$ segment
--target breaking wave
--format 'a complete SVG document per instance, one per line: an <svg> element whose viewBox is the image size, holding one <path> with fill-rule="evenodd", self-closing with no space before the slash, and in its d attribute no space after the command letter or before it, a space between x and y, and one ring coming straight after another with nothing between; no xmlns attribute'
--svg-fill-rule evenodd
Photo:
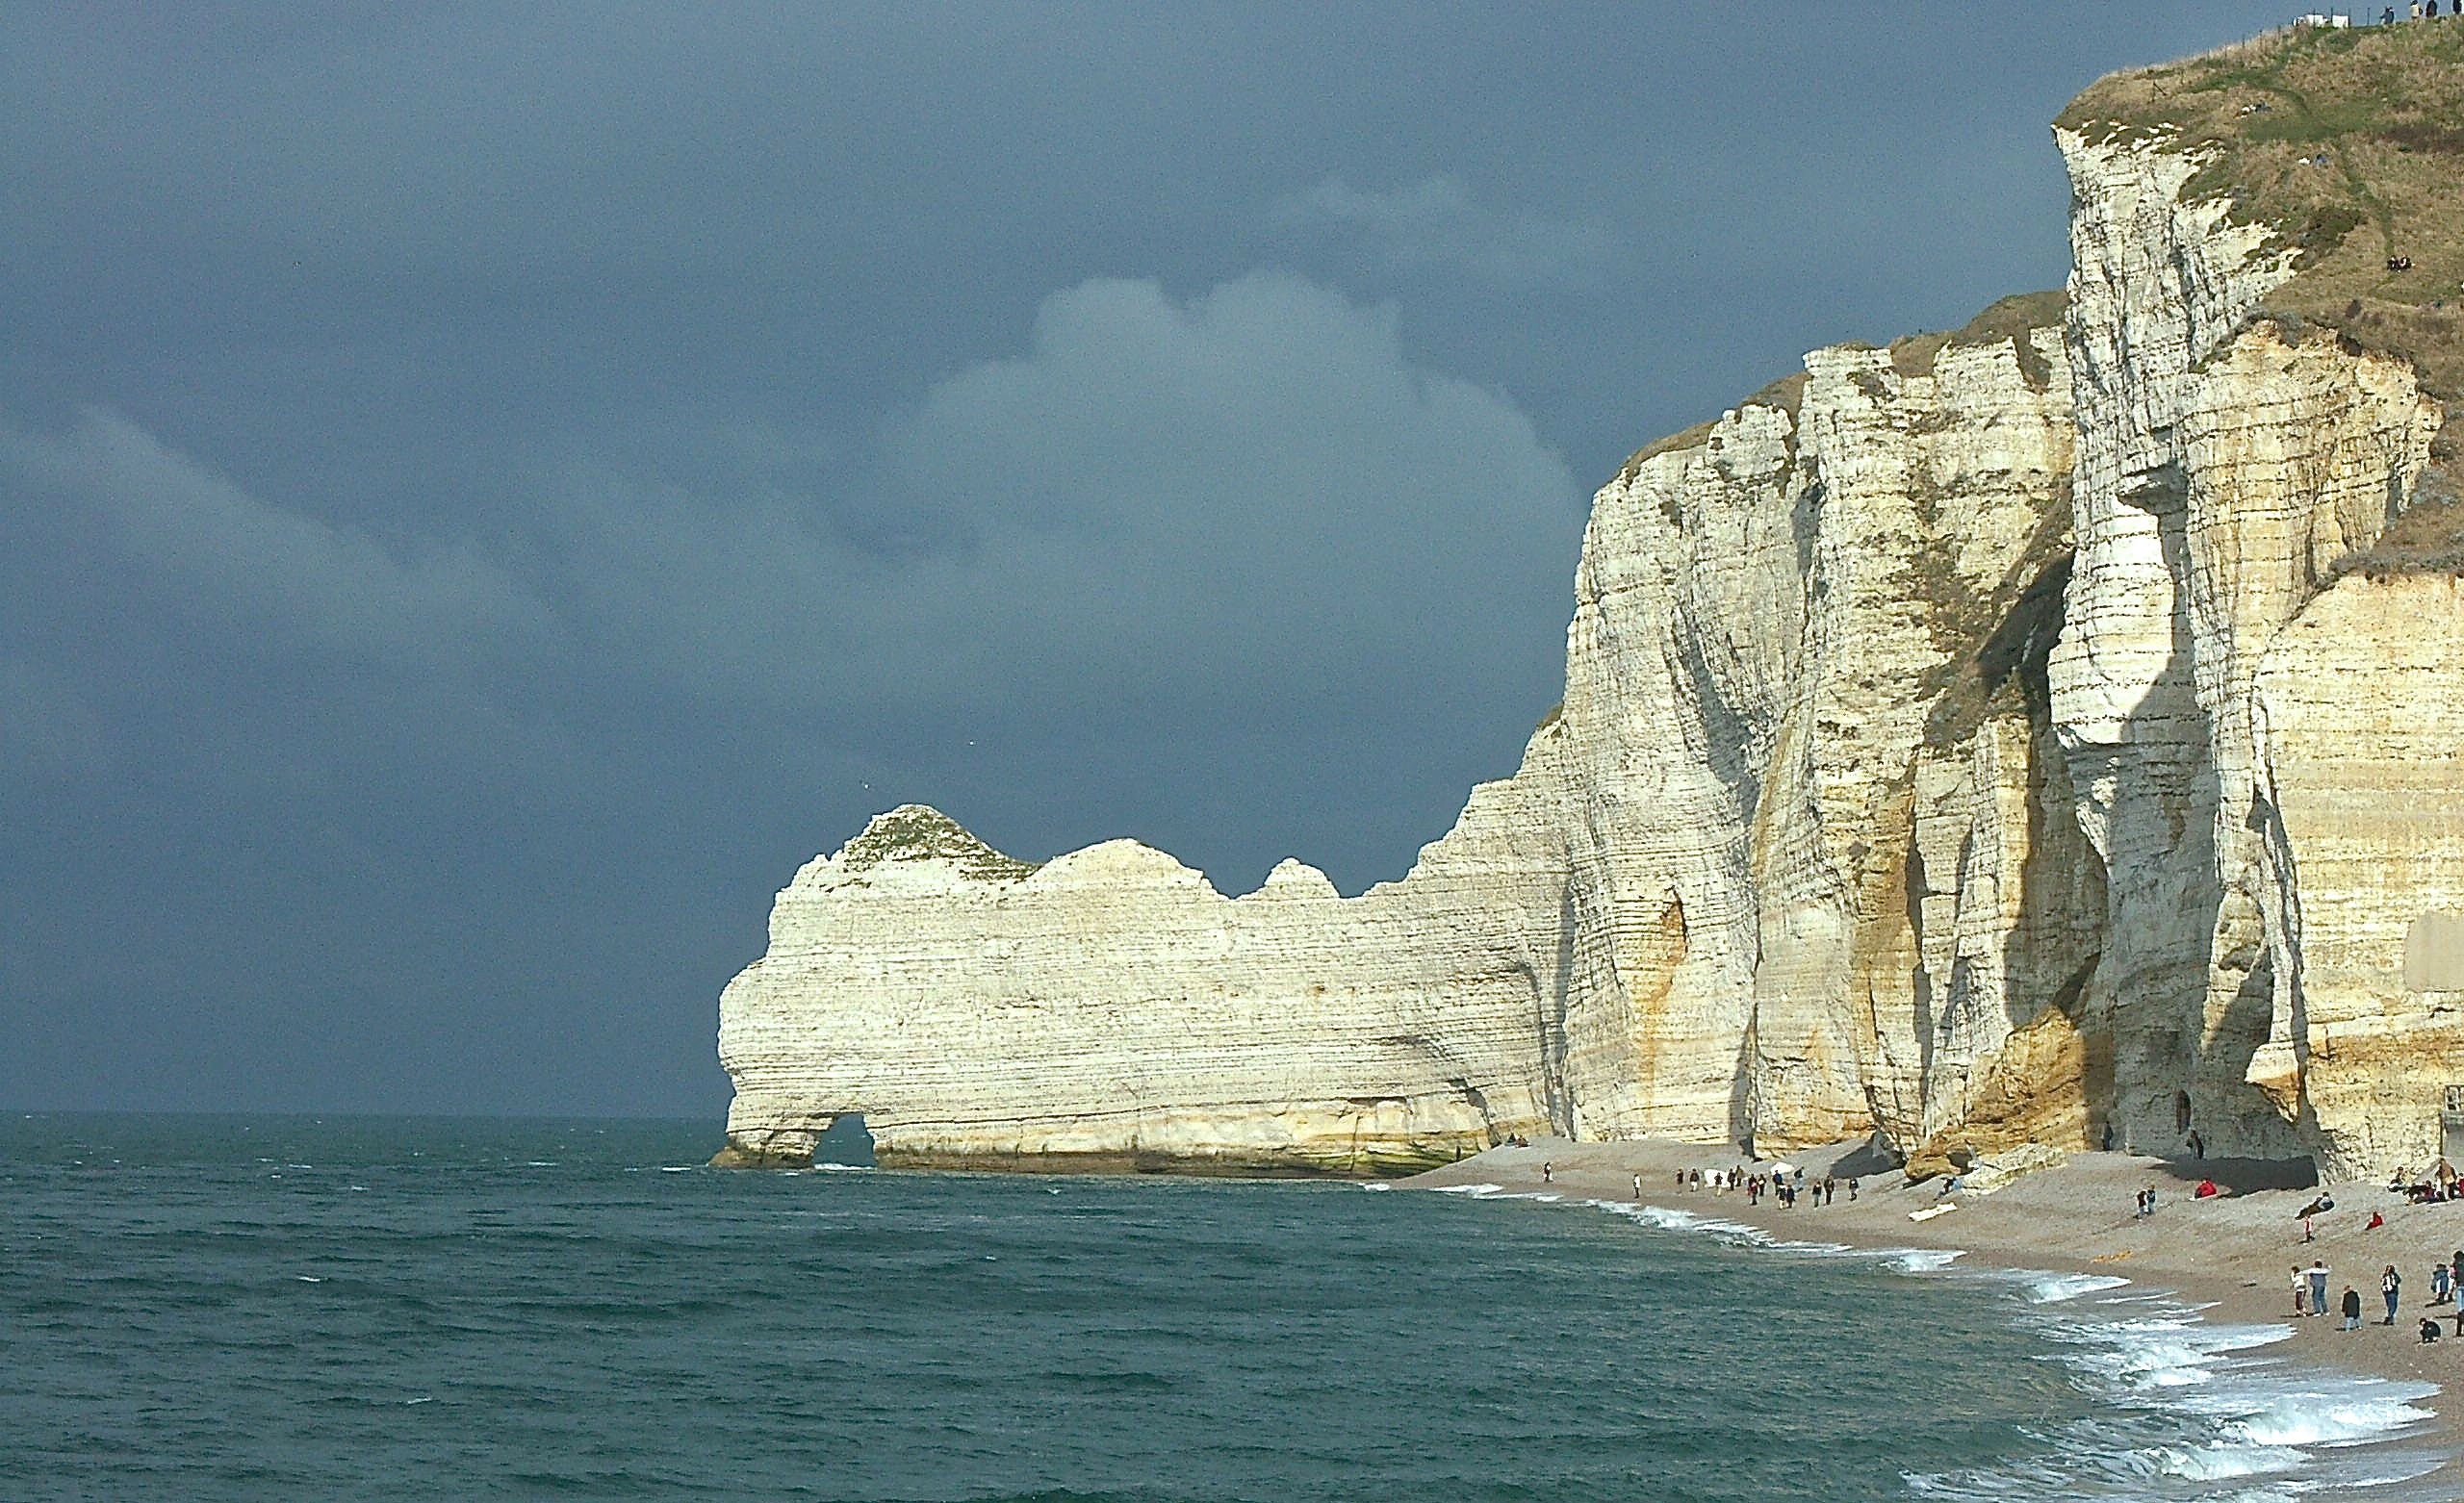
<svg viewBox="0 0 2464 1503"><path fill-rule="evenodd" d="M2166 1499L2194 1503L2273 1503L2351 1495L2391 1503L2426 1503L2454 1496L2435 1473L2447 1459L2422 1433L2435 1414L2423 1406L2438 1387L2302 1367L2266 1351L2293 1334L2287 1325L2209 1323L2196 1305L2113 1275L1960 1267L1958 1249L1863 1249L1782 1238L1758 1226L1644 1203L1592 1199L1581 1204L1650 1228L1797 1257L1857 1260L1891 1272L1999 1286L2013 1302L2012 1320L2038 1337L2096 1407L2091 1416L2029 1437L2029 1450L2002 1464L1954 1472L1903 1474L1912 1494L1943 1503L2098 1503L2102 1500ZM1473 1184L1449 1189L1482 1199L1557 1199Z"/></svg>

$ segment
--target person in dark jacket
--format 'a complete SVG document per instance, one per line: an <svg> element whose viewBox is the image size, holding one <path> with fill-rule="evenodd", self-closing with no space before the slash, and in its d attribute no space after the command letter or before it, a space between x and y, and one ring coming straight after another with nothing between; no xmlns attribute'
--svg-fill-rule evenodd
<svg viewBox="0 0 2464 1503"><path fill-rule="evenodd" d="M2362 1300L2356 1287L2348 1285L2343 1293L2341 1307L2344 1319L2343 1330L2349 1332L2358 1330L2361 1323Z"/></svg>

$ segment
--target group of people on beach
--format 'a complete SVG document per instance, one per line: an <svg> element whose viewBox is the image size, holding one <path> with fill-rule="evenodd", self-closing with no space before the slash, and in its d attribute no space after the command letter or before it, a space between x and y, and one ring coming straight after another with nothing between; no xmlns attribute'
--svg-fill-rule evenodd
<svg viewBox="0 0 2464 1503"><path fill-rule="evenodd" d="M1853 1176L1843 1181L1832 1175L1809 1183L1803 1167L1776 1166L1770 1173L1754 1171L1741 1164L1732 1169L1696 1169L1675 1171L1676 1187L1682 1192L1708 1190L1717 1195L1738 1190L1746 1195L1749 1206L1758 1206L1766 1196L1775 1200L1782 1209L1793 1209L1801 1198L1817 1207L1834 1203L1843 1182L1852 1203L1859 1197L1860 1180ZM1635 1190L1638 1198L1641 1192L1640 1176L1635 1177Z"/></svg>
<svg viewBox="0 0 2464 1503"><path fill-rule="evenodd" d="M2433 1165L2416 1174L2409 1167L2400 1166L2395 1170L2388 1186L2391 1191L2403 1195L2410 1204L2423 1204L2464 1200L2464 1182L2448 1160L2441 1159Z"/></svg>
<svg viewBox="0 0 2464 1503"><path fill-rule="evenodd" d="M2294 1315L2300 1319L2327 1314L2331 1270L2323 1258L2306 1267L2295 1265L2290 1274ZM2449 1261L2433 1263L2429 1275L2431 1306L2451 1305L2456 1336L2464 1338L2464 1249L2458 1249ZM2379 1324L2392 1327L2398 1323L2402 1278L2396 1264L2385 1265L2379 1283L2386 1314ZM2356 1331L2362 1324L2363 1299L2356 1286L2347 1284L2337 1304L2344 1332ZM2419 1343L2431 1344L2440 1338L2437 1316L2423 1316L2418 1323Z"/></svg>

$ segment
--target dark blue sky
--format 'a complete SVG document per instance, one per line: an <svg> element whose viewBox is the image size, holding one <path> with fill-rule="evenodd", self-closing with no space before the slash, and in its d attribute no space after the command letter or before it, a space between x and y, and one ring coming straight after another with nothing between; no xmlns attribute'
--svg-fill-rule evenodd
<svg viewBox="0 0 2464 1503"><path fill-rule="evenodd" d="M2244 3L2164 6L1082 6L31 5L0 8L0 1105L38 1108L691 1113L725 1102L711 1043L717 989L759 950L772 891L884 806L923 800L1031 859L1121 833L1157 843L1239 892L1296 853L1350 890L1401 874L1553 701L1586 496L1634 447L1728 406L1820 344L1955 325L1995 296L2061 282L2066 189L2044 122L2097 73L2214 46L2283 18Z"/></svg>

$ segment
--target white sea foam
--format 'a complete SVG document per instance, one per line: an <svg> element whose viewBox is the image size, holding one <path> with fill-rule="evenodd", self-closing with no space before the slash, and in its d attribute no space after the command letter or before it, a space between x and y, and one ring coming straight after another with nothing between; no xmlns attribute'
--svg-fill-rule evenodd
<svg viewBox="0 0 2464 1503"><path fill-rule="evenodd" d="M1391 1191L1393 1186L1390 1183L1378 1182L1361 1183L1357 1187L1363 1191L1372 1192L1378 1192Z"/></svg>
<svg viewBox="0 0 2464 1503"><path fill-rule="evenodd" d="M1502 1190L1502 1185L1484 1183L1431 1186L1434 1193L1461 1194L1483 1197L1497 1194Z"/></svg>
<svg viewBox="0 0 2464 1503"><path fill-rule="evenodd" d="M2032 1303L2041 1304L2058 1303L2076 1299L2085 1295L2126 1286L2131 1281L2121 1277L2107 1275L2039 1273L2022 1270L2015 1274L2021 1282L2021 1295Z"/></svg>
<svg viewBox="0 0 2464 1503"><path fill-rule="evenodd" d="M2421 1403L2439 1391L2435 1386L2303 1370L2263 1350L2291 1337L2283 1324L2209 1323L2199 1306L2108 1274L1956 1268L1959 1250L1903 1248L1861 1251L1828 1243L1786 1241L1760 1228L1683 1210L1623 1201L1594 1200L1581 1203L1657 1230L1707 1236L1732 1245L1821 1258L1861 1257L1891 1271L1985 1282L2015 1295L2015 1319L2047 1340L2077 1385L2100 1402L2096 1414L2040 1439L2040 1449L1994 1467L1904 1478L1912 1493L1947 1503L2087 1503L2091 1500L2179 1499L2209 1503L2278 1503L2366 1490L2374 1503L2451 1503L2451 1493L2413 1490L2446 1460L2401 1439L2434 1415ZM1484 1197L1554 1201L1553 1194L1509 1194L1486 1185L1450 1187Z"/></svg>

